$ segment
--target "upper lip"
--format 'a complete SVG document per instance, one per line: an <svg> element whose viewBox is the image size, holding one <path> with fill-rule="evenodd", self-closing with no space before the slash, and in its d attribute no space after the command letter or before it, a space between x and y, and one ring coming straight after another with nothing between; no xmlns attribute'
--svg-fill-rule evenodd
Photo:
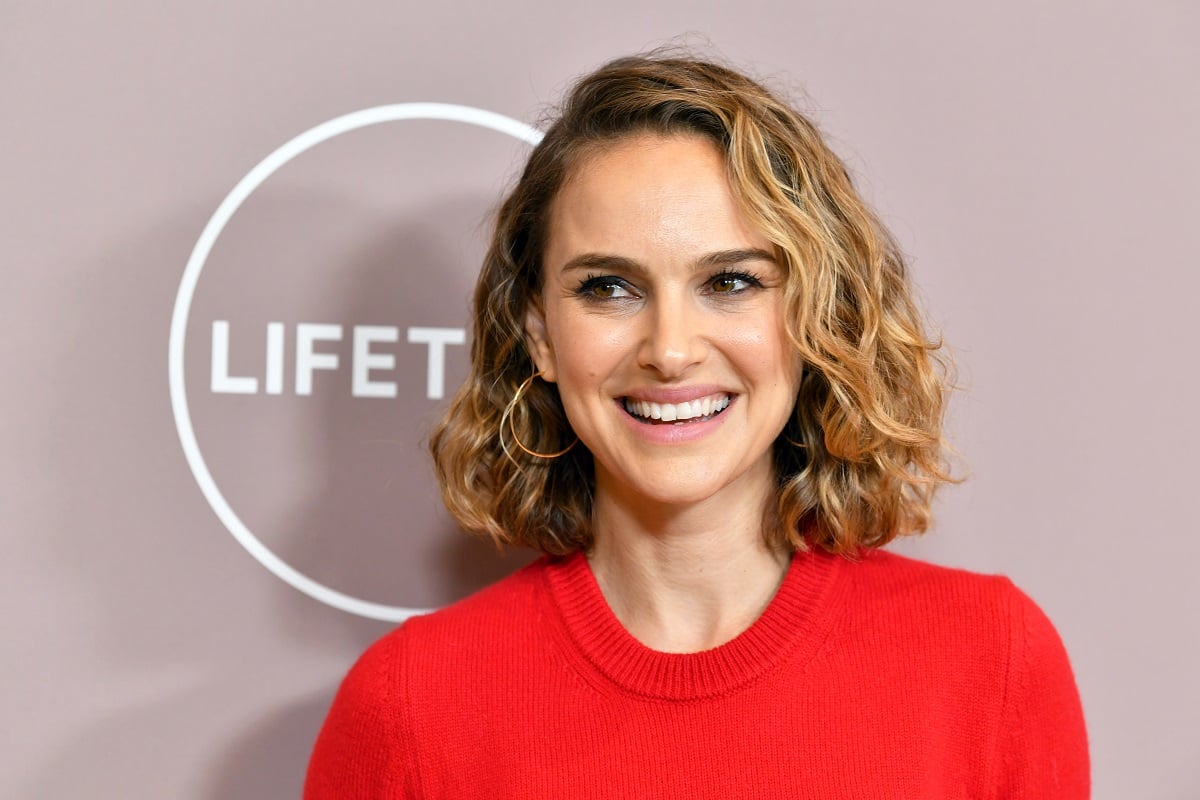
<svg viewBox="0 0 1200 800"><path fill-rule="evenodd" d="M675 387L649 387L631 391L619 398L663 404L674 404L692 401L714 395L731 395L735 393L714 385L691 385Z"/></svg>

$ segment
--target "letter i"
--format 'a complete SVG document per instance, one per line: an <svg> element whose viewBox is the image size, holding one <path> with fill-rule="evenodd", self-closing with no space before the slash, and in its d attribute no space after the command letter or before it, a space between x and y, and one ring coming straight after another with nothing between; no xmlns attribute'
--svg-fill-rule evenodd
<svg viewBox="0 0 1200 800"><path fill-rule="evenodd" d="M282 393L284 372L285 325L280 322L270 322L267 327L265 390L267 394L278 395Z"/></svg>

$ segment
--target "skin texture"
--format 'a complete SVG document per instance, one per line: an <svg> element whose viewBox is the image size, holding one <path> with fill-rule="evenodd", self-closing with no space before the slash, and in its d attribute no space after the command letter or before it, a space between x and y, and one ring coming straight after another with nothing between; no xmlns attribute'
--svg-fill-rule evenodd
<svg viewBox="0 0 1200 800"><path fill-rule="evenodd" d="M760 536L764 505L772 495L771 446L792 411L802 367L783 329L784 271L773 259L773 248L738 209L726 178L723 157L713 144L699 137L645 135L625 138L586 157L555 198L544 262L542 304L528 311L526 325L531 351L544 379L556 383L572 428L596 458L593 569L613 610L634 636L655 649L680 652L708 648L733 638L753 622L772 597L787 564L787 554L767 549ZM662 402L727 395L731 401L725 410L700 422L648 425L625 410L625 397Z"/></svg>

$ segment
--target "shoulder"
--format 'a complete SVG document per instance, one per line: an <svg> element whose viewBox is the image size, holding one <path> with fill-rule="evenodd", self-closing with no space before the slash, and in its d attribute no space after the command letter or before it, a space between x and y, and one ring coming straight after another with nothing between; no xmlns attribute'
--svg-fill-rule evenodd
<svg viewBox="0 0 1200 800"><path fill-rule="evenodd" d="M852 570L856 580L862 588L877 592L886 598L897 599L905 597L938 596L948 599L959 597L1006 599L1016 588L1007 577L940 565L880 549L863 549L857 560L852 561Z"/></svg>
<svg viewBox="0 0 1200 800"><path fill-rule="evenodd" d="M1065 724L1080 725L1078 693L1067 653L1058 631L1040 606L1008 577L937 565L883 550L868 551L849 567L853 582L851 625L888 633L916 658L974 663L998 681L1010 713L1027 704L1058 706L1041 710L1048 713L1061 712L1057 718Z"/></svg>
<svg viewBox="0 0 1200 800"><path fill-rule="evenodd" d="M347 687L356 693L373 694L375 702L394 702L400 694L411 703L414 693L421 695L436 690L466 691L476 679L482 680L500 665L533 652L543 644L540 625L544 616L544 573L551 559L543 557L502 579L454 603L427 614L412 617L374 643L359 659L346 678Z"/></svg>
<svg viewBox="0 0 1200 800"><path fill-rule="evenodd" d="M878 631L912 652L923 647L932 658L957 656L981 659L991 664L1001 678L1026 658L1044 662L1065 659L1056 630L1037 604L1007 577L939 565L884 550L868 550L847 566L851 583L849 624L857 629Z"/></svg>
<svg viewBox="0 0 1200 800"><path fill-rule="evenodd" d="M936 564L885 550L868 550L850 568L857 591L868 601L883 604L898 604L925 610L942 619L963 618L964 622L978 623L990 619L1009 628L1016 638L1034 643L1058 636L1052 623L1034 600L1005 575L984 573Z"/></svg>
<svg viewBox="0 0 1200 800"><path fill-rule="evenodd" d="M512 654L526 651L536 639L537 608L542 591L542 574L549 559L543 558L457 602L427 614L414 616L373 643L353 664L339 690L334 708L348 718L387 717L374 722L393 724L415 697L440 686L466 686L465 675L485 673Z"/></svg>
<svg viewBox="0 0 1200 800"><path fill-rule="evenodd" d="M537 616L536 610L542 600L544 592L544 574L552 559L544 556L500 580L454 603L427 614L411 618L404 625L412 647L448 647L456 649L496 637L519 638L530 630L530 624Z"/></svg>
<svg viewBox="0 0 1200 800"><path fill-rule="evenodd" d="M1003 637L1018 619L1040 612L1032 600L1006 576L935 564L884 550L869 550L861 553L860 558L848 565L856 599L864 608L883 613L890 608L893 614L903 609L906 618L926 624L972 628L977 631L990 630Z"/></svg>
<svg viewBox="0 0 1200 800"><path fill-rule="evenodd" d="M986 719L994 743L987 771L991 785L1004 787L997 796L1086 798L1089 766L1083 714L1071 665L1059 633L1039 605L1007 577L936 565L883 550L872 550L847 566L851 581L845 627L857 635L857 640L871 642L876 663L893 664L895 674L907 674L923 685L937 685L939 696L973 699L969 705L954 708ZM934 706L938 698L931 696L926 700Z"/></svg>
<svg viewBox="0 0 1200 800"><path fill-rule="evenodd" d="M849 624L860 632L873 632L876 642L887 641L904 664L922 677L937 676L935 683L946 696L973 698L967 711L987 720L992 742L985 775L1000 797L1088 798L1091 771L1085 722L1071 663L1058 631L1038 604L1006 577L935 565L882 550L868 552L850 566L855 594Z"/></svg>
<svg viewBox="0 0 1200 800"><path fill-rule="evenodd" d="M411 753L401 745L410 739L405 676L406 663L405 630L403 626L374 643L357 661L342 681L316 740L307 770L303 797L307 800L329 800L361 795L364 787L403 786L403 796L414 796L413 785L416 775Z"/></svg>
<svg viewBox="0 0 1200 800"><path fill-rule="evenodd" d="M539 601L543 571L548 559L543 557L500 580L454 603L431 612L412 617L373 643L360 657L347 675L346 685L357 693L382 693L400 684L405 674L415 667L414 661L427 661L430 655L438 652L461 653L486 640L518 636L525 622L536 615L532 611ZM413 658L410 653L419 654L419 659Z"/></svg>

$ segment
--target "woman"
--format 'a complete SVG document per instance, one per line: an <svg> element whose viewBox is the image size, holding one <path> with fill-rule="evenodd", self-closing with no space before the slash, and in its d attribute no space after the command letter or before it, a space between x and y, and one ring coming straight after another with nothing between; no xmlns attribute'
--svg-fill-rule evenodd
<svg viewBox="0 0 1200 800"><path fill-rule="evenodd" d="M445 502L463 526L505 543L539 547L546 557L465 601L408 622L373 646L347 676L322 731L309 770L306 798L688 797L705 798L1087 797L1089 778L1083 717L1066 653L1046 616L1008 580L928 565L878 549L892 539L927 527L932 492L947 479L940 431L946 378L914 305L898 248L852 187L843 166L808 120L738 72L692 59L651 56L614 61L578 82L503 206L476 291L472 372L431 441Z"/></svg>

